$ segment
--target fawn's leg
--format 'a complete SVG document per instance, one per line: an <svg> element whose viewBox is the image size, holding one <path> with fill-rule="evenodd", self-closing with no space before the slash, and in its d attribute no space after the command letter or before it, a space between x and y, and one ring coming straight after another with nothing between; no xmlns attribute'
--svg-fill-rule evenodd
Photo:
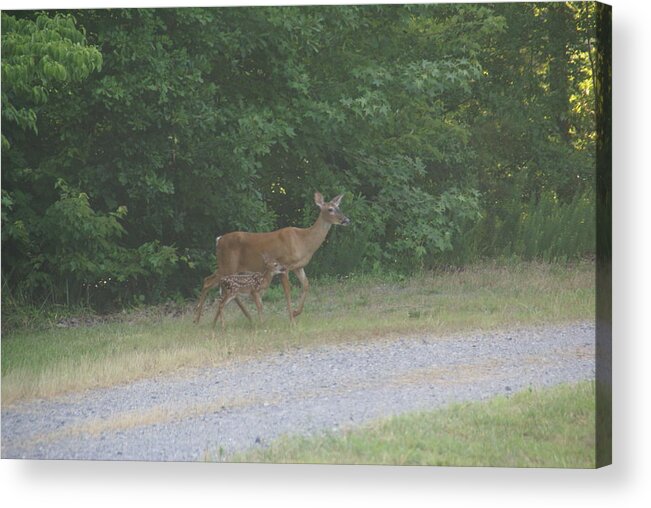
<svg viewBox="0 0 651 508"><path fill-rule="evenodd" d="M218 306L212 325L212 334L213 340L215 337L215 329L217 320L219 317L221 324L222 330L226 329L225 328L225 324L223 314L223 310L226 305L236 296L232 294L225 293L219 301Z"/></svg>
<svg viewBox="0 0 651 508"><path fill-rule="evenodd" d="M248 311L241 301L240 300L238 296L234 296L235 300L237 304L249 321L252 322L252 318Z"/></svg>
<svg viewBox="0 0 651 508"><path fill-rule="evenodd" d="M204 303L209 290L219 285L220 279L220 275L216 272L204 278L201 292L198 303L195 309L194 323L198 323L201 317Z"/></svg>
<svg viewBox="0 0 651 508"><path fill-rule="evenodd" d="M251 293L257 308L258 312L259 322L262 323L263 321L263 308L260 293L255 291Z"/></svg>

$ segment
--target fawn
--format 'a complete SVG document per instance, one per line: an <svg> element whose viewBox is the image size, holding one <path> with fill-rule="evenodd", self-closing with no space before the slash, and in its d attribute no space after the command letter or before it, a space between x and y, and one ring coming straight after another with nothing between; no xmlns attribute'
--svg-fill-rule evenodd
<svg viewBox="0 0 651 508"><path fill-rule="evenodd" d="M287 268L268 256L263 254L265 268L265 272L240 273L228 275L221 278L219 285L223 293L219 301L217 310L212 325L214 339L215 335L215 328L218 317L220 318L222 329L225 329L223 313L223 310L226 305L240 294L250 294L254 300L258 310L259 319L262 323L262 305L260 293L269 287L272 279L276 274L282 274L287 272Z"/></svg>

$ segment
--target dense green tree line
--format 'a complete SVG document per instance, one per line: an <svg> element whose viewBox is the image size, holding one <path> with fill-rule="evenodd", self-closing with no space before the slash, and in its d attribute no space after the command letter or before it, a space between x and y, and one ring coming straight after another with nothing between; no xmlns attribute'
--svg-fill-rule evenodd
<svg viewBox="0 0 651 508"><path fill-rule="evenodd" d="M345 192L342 208L354 222L350 229L333 232L308 269L312 274L375 270L411 270L499 255L567 257L594 251L594 116L595 4L558 3L550 4L465 4L252 8L125 9L2 13L2 254L3 297L73 303L83 301L98 306L194 294L201 278L214 268L214 236L233 230L265 231L288 225L308 226L317 215L311 199L316 189L328 197ZM571 242L556 234L554 228L570 231Z"/></svg>

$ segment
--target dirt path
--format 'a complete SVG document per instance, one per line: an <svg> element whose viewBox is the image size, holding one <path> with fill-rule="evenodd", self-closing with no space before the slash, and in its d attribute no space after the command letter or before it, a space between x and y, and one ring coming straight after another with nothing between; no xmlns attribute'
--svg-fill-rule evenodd
<svg viewBox="0 0 651 508"><path fill-rule="evenodd" d="M166 460L187 461L213 459L253 447L262 446L283 434L311 434L324 431L336 431L377 418L416 410L437 408L455 401L480 400L525 389L595 378L594 354L595 330L593 324L581 323L564 326L442 337L428 335L410 336L402 339L295 350L213 368L192 371L181 376L144 380L132 384L74 394L54 399L18 403L2 409L2 458L130 460Z"/></svg>

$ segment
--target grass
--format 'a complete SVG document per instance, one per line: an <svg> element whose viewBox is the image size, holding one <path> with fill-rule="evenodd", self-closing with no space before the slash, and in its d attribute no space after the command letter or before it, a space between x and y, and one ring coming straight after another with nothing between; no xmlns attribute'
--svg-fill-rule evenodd
<svg viewBox="0 0 651 508"><path fill-rule="evenodd" d="M260 448L225 459L231 462L362 464L468 466L595 468L595 383L587 382L576 385L565 385L539 391L526 391L510 397L499 397L486 402L456 404L438 411L409 414L380 420L356 429L313 437L283 437L266 448ZM212 460L211 454L206 454L206 460Z"/></svg>
<svg viewBox="0 0 651 508"><path fill-rule="evenodd" d="M88 326L60 328L53 326L43 330L20 329L2 335L2 403L7 404L24 399L53 396L65 392L114 384L176 371L183 368L222 364L232 359L319 344L365 340L422 332L440 335L473 330L484 330L594 319L595 297L594 262L583 262L576 264L521 263L508 265L493 263L478 265L459 272L433 272L407 278L392 276L354 276L338 280L312 280L304 311L293 328L289 326L282 289L276 283L263 297L266 321L252 327L233 303L226 308L226 332L218 331L218 340L211 340L211 323L215 306L207 307L199 326L193 324L191 309L176 318L149 312L144 319L126 315L125 320ZM298 289L294 287L293 302L298 298Z"/></svg>

